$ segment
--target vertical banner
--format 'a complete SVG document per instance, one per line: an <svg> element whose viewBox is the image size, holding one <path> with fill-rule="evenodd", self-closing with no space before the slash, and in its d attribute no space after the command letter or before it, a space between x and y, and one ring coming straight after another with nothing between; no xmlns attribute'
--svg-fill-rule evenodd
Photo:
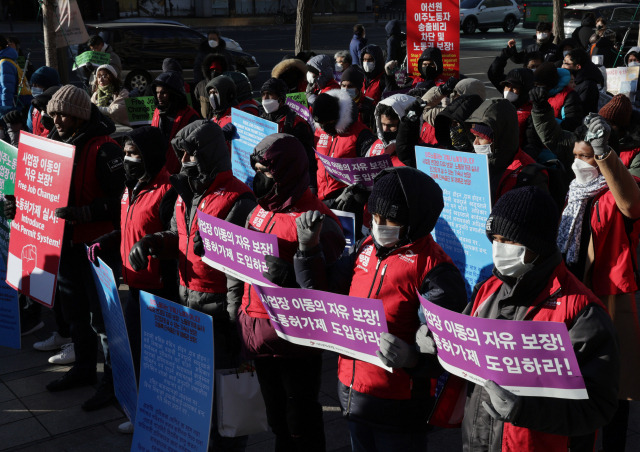
<svg viewBox="0 0 640 452"><path fill-rule="evenodd" d="M7 264L9 244L10 226L11 221L4 217L4 211L0 208L0 346L21 349L20 312L17 292L6 283ZM0 193L4 201L4 194L14 194L15 174L18 149L0 140Z"/></svg>
<svg viewBox="0 0 640 452"><path fill-rule="evenodd" d="M137 400L137 391L135 373L129 340L117 286L112 269L98 257L98 265L91 264L92 272L109 342L109 349L113 374L115 395L126 414L133 424L135 419Z"/></svg>
<svg viewBox="0 0 640 452"><path fill-rule="evenodd" d="M135 427L131 450L145 452L164 452L180 450L203 452L207 451L211 423L214 379L213 324L210 316L142 291L140 295L142 338L140 384Z"/></svg>
<svg viewBox="0 0 640 452"><path fill-rule="evenodd" d="M75 147L25 132L21 132L18 153L15 192L17 207L16 216L11 225L11 231L7 269L7 282L10 286L33 299L49 307L53 306L65 222L55 216L55 209L67 206L73 166Z"/></svg>
<svg viewBox="0 0 640 452"><path fill-rule="evenodd" d="M61 48L66 47L71 45L84 44L88 41L89 37L83 21L81 13L76 0L58 0L56 8L57 19L60 23L56 31L56 47Z"/></svg>
<svg viewBox="0 0 640 452"><path fill-rule="evenodd" d="M409 64L408 69L409 73L415 76L420 76L417 65L419 59L423 51L431 47L438 47L442 53L444 71L442 75L444 79L459 75L459 57L460 53L459 44L460 25L459 14L459 0L442 0L429 2L412 0L407 0L406 5L407 31L407 51Z"/></svg>
<svg viewBox="0 0 640 452"><path fill-rule="evenodd" d="M485 234L485 224L491 210L491 202L487 156L473 153L469 153L416 146L417 167L435 180L443 190L444 208L433 232L436 241L452 259L466 280L467 295L470 299L472 289L476 283L490 276L493 267L491 245Z"/></svg>
<svg viewBox="0 0 640 452"><path fill-rule="evenodd" d="M236 138L232 140L232 164L233 174L240 180L244 182L251 188L255 173L250 162L250 157L255 147L261 140L267 136L278 132L278 125L270 121L255 116L240 110L232 108L232 123L236 126L237 132Z"/></svg>

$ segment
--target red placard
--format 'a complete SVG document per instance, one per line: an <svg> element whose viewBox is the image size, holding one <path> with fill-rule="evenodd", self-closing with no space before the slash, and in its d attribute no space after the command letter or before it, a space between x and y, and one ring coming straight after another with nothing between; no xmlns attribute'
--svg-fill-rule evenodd
<svg viewBox="0 0 640 452"><path fill-rule="evenodd" d="M445 80L449 77L459 75L459 37L460 31L459 0L441 0L429 2L410 0L406 2L408 70L411 75L420 76L417 65L422 52L429 47L438 47L442 53L444 70L442 76Z"/></svg>
<svg viewBox="0 0 640 452"><path fill-rule="evenodd" d="M54 214L56 208L67 206L73 166L75 147L21 131L18 152L18 160L16 170L15 194L17 206L16 215L11 225L7 271L7 283L18 291L51 308L53 304L64 230L64 220L58 219Z"/></svg>

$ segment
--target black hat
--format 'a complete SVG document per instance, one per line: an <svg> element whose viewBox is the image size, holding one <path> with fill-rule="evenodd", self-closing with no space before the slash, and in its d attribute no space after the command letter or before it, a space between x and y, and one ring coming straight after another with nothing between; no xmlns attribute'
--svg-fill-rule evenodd
<svg viewBox="0 0 640 452"><path fill-rule="evenodd" d="M403 225L408 225L410 219L408 206L406 197L398 176L395 172L389 172L376 179L370 196L368 202L368 207L371 214L377 214Z"/></svg>
<svg viewBox="0 0 640 452"><path fill-rule="evenodd" d="M495 234L501 235L507 239L522 244L527 248L543 256L548 256L557 250L556 239L558 231L559 217L559 212L551 196L543 189L533 186L527 186L508 191L498 199L486 223L486 234L491 242Z"/></svg>
<svg viewBox="0 0 640 452"><path fill-rule="evenodd" d="M313 105L313 117L314 121L320 124L324 124L331 121L338 121L340 114L340 102L338 98L326 93L321 93L316 99Z"/></svg>
<svg viewBox="0 0 640 452"><path fill-rule="evenodd" d="M285 98L288 91L288 87L286 83L282 80L277 78L272 77L265 81L260 90L261 94L266 92L270 93L275 94L278 98L283 99Z"/></svg>
<svg viewBox="0 0 640 452"><path fill-rule="evenodd" d="M357 66L353 65L344 70L341 76L341 81L346 81L350 82L355 85L356 88L361 89L364 83L364 74L361 69Z"/></svg>
<svg viewBox="0 0 640 452"><path fill-rule="evenodd" d="M545 62L538 67L534 73L534 83L537 85L542 85L549 90L554 88L559 82L559 77L558 73L557 68L554 63L550 62Z"/></svg>

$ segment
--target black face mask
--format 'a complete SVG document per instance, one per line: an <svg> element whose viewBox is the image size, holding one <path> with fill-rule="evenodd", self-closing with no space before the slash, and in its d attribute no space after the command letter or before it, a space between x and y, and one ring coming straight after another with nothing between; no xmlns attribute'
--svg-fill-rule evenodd
<svg viewBox="0 0 640 452"><path fill-rule="evenodd" d="M322 130L326 132L328 134L332 136L337 136L338 134L335 123L330 123L332 124L327 124L322 126Z"/></svg>
<svg viewBox="0 0 640 452"><path fill-rule="evenodd" d="M55 127L53 118L47 115L43 112L41 115L41 120L42 124L47 130L51 130Z"/></svg>
<svg viewBox="0 0 640 452"><path fill-rule="evenodd" d="M389 143L395 140L396 140L397 135L397 131L395 132L382 132L384 142Z"/></svg>
<svg viewBox="0 0 640 452"><path fill-rule="evenodd" d="M258 171L255 175L253 182L253 190L256 197L260 198L266 195L271 191L275 184L275 179L268 177L262 172Z"/></svg>
<svg viewBox="0 0 640 452"><path fill-rule="evenodd" d="M145 174L146 172L143 161L136 161L128 160L126 156L123 163L126 179L132 181L141 179Z"/></svg>
<svg viewBox="0 0 640 452"><path fill-rule="evenodd" d="M181 174L187 175L189 186L194 194L200 194L205 187L201 179L201 175L196 162L186 162L182 164Z"/></svg>
<svg viewBox="0 0 640 452"><path fill-rule="evenodd" d="M437 69L433 67L429 66L425 67L427 68L423 68L423 71L425 80L434 80L437 76Z"/></svg>

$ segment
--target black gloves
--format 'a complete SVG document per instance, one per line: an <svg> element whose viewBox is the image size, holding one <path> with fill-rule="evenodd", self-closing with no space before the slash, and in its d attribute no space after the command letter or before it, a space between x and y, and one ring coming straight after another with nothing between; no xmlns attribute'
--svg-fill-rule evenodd
<svg viewBox="0 0 640 452"><path fill-rule="evenodd" d="M236 134L236 127L231 123L227 123L222 129L223 134L225 139L225 141L231 141L235 138Z"/></svg>
<svg viewBox="0 0 640 452"><path fill-rule="evenodd" d="M193 241L193 251L195 255L200 257L204 256L205 252L204 242L203 241L198 229L196 232Z"/></svg>
<svg viewBox="0 0 640 452"><path fill-rule="evenodd" d="M10 195L6 194L8 195L4 195L4 201L3 212L6 219L12 220L15 218L16 210L16 199L14 195Z"/></svg>
<svg viewBox="0 0 640 452"><path fill-rule="evenodd" d="M268 267L268 272L263 272L263 276L271 282L281 287L286 287L290 288L294 287L298 287L296 280L293 264L290 263L281 258L270 255L265 255L265 261Z"/></svg>
<svg viewBox="0 0 640 452"><path fill-rule="evenodd" d="M538 86L533 88L529 92L529 97L533 105L540 107L547 103L548 103L548 92L546 88Z"/></svg>
<svg viewBox="0 0 640 452"><path fill-rule="evenodd" d="M359 184L353 184L345 188L340 196L336 198L336 202L333 208L340 210L361 214L367 201L370 193L362 184L358 183Z"/></svg>
<svg viewBox="0 0 640 452"><path fill-rule="evenodd" d="M158 239L152 235L146 235L135 244L132 248L129 255L129 262L134 271L142 271L148 267L148 256L156 257L159 246Z"/></svg>
<svg viewBox="0 0 640 452"><path fill-rule="evenodd" d="M444 84L439 87L440 93L445 96L448 96L452 94L459 80L458 79L454 77L450 77Z"/></svg>
<svg viewBox="0 0 640 452"><path fill-rule="evenodd" d="M75 206L66 206L68 207L57 208L55 211L55 216L62 219L73 222L78 223L86 223L90 222L92 218L91 213L89 206L83 206L79 207Z"/></svg>

